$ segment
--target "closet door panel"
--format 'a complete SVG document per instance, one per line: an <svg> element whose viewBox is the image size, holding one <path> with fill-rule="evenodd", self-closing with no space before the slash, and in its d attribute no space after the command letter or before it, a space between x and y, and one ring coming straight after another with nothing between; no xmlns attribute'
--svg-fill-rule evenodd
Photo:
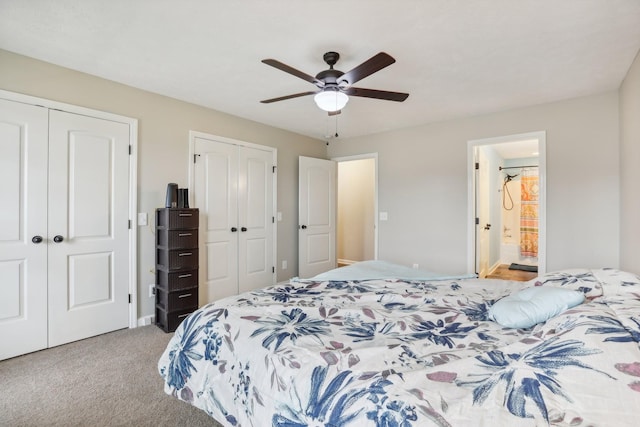
<svg viewBox="0 0 640 427"><path fill-rule="evenodd" d="M0 360L45 348L47 344L47 241L47 197L47 109L0 99L0 200L2 204L0 215L0 341ZM37 235L43 239L38 244Z"/></svg>
<svg viewBox="0 0 640 427"><path fill-rule="evenodd" d="M50 111L49 147L50 151L49 172L49 335L49 345L53 346L128 327L128 290L129 150L129 125L60 111Z"/></svg>
<svg viewBox="0 0 640 427"><path fill-rule="evenodd" d="M204 241L201 247L205 249L200 252L199 275L207 281L200 288L199 305L203 305L214 300L237 294L237 259L239 226L238 221L238 191L237 150L235 146L201 138L196 138L195 151L199 156L194 169L196 186L194 198L195 206L200 209L200 232Z"/></svg>
<svg viewBox="0 0 640 427"><path fill-rule="evenodd" d="M239 251L238 255L239 271L239 292L260 288L273 283L273 165L272 152L246 147L239 147L238 177L239 197L239 223L247 231L241 231L239 238Z"/></svg>
<svg viewBox="0 0 640 427"><path fill-rule="evenodd" d="M73 132L69 136L69 177L68 181L69 189L68 212L69 238L74 239L99 238L106 239L113 238L112 221L113 210L111 209L112 199L112 183L116 177L112 176L114 172L111 158L116 149L115 142L110 135L95 135Z"/></svg>

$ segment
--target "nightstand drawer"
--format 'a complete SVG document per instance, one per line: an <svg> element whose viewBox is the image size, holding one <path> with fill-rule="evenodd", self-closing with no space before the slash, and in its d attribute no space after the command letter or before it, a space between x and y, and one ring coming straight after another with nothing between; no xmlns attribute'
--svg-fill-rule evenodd
<svg viewBox="0 0 640 427"><path fill-rule="evenodd" d="M174 270L193 269L198 267L198 248L192 249L182 249L178 250L156 249L157 254L156 259L158 264L157 267L164 270Z"/></svg>
<svg viewBox="0 0 640 427"><path fill-rule="evenodd" d="M170 306L172 312L173 311L181 310L190 308L195 309L198 305L198 288L189 289L180 291L168 292L160 288L156 288L156 306L166 311L167 311Z"/></svg>
<svg viewBox="0 0 640 427"><path fill-rule="evenodd" d="M156 237L156 245L159 247L173 249L198 248L198 229L182 230L158 229Z"/></svg>
<svg viewBox="0 0 640 427"><path fill-rule="evenodd" d="M193 312L196 308L187 309L176 311L168 312L156 306L155 313L156 311L156 325L158 326L166 332L174 332L181 322Z"/></svg>
<svg viewBox="0 0 640 427"><path fill-rule="evenodd" d="M199 213L198 209L170 209L166 208L156 210L156 227L159 227L173 229L194 229L199 227Z"/></svg>
<svg viewBox="0 0 640 427"><path fill-rule="evenodd" d="M198 269L191 270L172 272L161 270L157 270L156 279L156 287L162 288L166 291L172 291L191 288L198 286Z"/></svg>

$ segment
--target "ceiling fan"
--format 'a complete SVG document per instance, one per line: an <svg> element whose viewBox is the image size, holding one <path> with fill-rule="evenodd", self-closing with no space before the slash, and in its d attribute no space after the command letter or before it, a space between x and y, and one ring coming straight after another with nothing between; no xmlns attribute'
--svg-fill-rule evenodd
<svg viewBox="0 0 640 427"><path fill-rule="evenodd" d="M323 60L329 65L329 69L320 72L314 77L291 67L274 59L265 59L261 62L309 82L316 86L317 90L304 92L270 99L262 100L261 103L270 103L314 94L314 99L318 107L332 115L339 114L349 100L348 96L354 96L401 102L405 100L410 94L404 93L352 87L353 84L378 71L394 63L395 59L382 51L346 73L333 68L340 56L335 52L328 52L323 55Z"/></svg>

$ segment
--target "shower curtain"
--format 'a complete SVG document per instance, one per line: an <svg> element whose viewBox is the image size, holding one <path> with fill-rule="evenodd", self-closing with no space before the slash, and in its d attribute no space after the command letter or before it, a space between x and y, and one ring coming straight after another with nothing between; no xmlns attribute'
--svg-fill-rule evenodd
<svg viewBox="0 0 640 427"><path fill-rule="evenodd" d="M521 201L520 224L520 244L521 256L526 257L537 257L538 253L538 201L539 181L537 168L527 168L522 169L521 182Z"/></svg>

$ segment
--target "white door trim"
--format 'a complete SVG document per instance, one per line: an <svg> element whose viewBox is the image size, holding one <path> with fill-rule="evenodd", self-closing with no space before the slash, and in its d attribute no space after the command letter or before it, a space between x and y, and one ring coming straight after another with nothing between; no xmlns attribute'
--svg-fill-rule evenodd
<svg viewBox="0 0 640 427"><path fill-rule="evenodd" d="M0 89L0 98L9 100L68 112L123 123L129 125L129 137L131 153L129 157L129 210L128 214L131 225L129 229L129 292L131 296L131 302L129 306L129 327L134 328L138 326L137 293L137 152L138 120L133 118L56 101L7 91Z"/></svg>
<svg viewBox="0 0 640 427"><path fill-rule="evenodd" d="M378 259L378 222L379 218L378 211L378 155L377 151L372 153L365 153L357 155L345 156L331 158L332 161L338 162L368 159L374 159L374 259ZM338 181L337 185L339 185Z"/></svg>
<svg viewBox="0 0 640 427"><path fill-rule="evenodd" d="M468 140L467 155L468 163L467 167L468 173L468 218L467 222L468 226L467 239L467 272L473 275L475 268L475 205L475 166L474 149L476 146L489 145L535 139L538 140L539 161L538 165L539 177L539 229L543 231L538 235L538 274L544 274L546 271L546 235L547 231L546 216L546 131L539 131L535 132L472 140Z"/></svg>

